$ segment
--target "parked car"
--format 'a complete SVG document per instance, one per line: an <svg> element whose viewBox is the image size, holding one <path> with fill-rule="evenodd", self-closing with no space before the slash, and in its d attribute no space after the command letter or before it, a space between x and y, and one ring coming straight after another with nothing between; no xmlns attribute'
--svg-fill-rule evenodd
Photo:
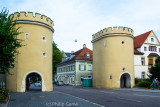
<svg viewBox="0 0 160 107"><path fill-rule="evenodd" d="M64 85L63 81L59 81L61 80L57 81L56 85L57 84L59 86L63 86Z"/></svg>
<svg viewBox="0 0 160 107"><path fill-rule="evenodd" d="M38 85L40 88L41 84L41 81L37 81L36 83L33 84L37 87Z"/></svg>

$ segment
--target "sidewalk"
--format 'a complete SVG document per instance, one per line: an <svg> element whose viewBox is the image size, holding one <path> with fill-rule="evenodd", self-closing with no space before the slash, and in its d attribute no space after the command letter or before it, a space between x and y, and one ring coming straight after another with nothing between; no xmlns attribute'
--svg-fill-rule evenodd
<svg viewBox="0 0 160 107"><path fill-rule="evenodd" d="M147 92L159 92L160 94L160 90L158 89L156 89L152 90L154 89L149 89L137 88L120 88L118 89L112 89L115 90L121 90L134 91Z"/></svg>
<svg viewBox="0 0 160 107"><path fill-rule="evenodd" d="M130 91L134 91L147 92L159 92L160 94L160 89L151 89L137 88L120 88L116 89L110 89L113 90L119 90ZM73 87L76 88L87 88L100 89L100 88L89 87L75 86Z"/></svg>

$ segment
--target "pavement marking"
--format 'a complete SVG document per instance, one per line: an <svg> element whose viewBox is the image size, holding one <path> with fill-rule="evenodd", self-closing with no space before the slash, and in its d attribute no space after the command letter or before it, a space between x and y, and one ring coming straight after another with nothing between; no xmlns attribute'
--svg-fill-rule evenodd
<svg viewBox="0 0 160 107"><path fill-rule="evenodd" d="M134 94L132 95L140 96L145 97L143 96L152 97L160 97L160 96L157 96L145 95Z"/></svg>
<svg viewBox="0 0 160 107"><path fill-rule="evenodd" d="M142 101L130 99L127 98L117 97L118 99L130 101L135 102L141 103Z"/></svg>
<svg viewBox="0 0 160 107"><path fill-rule="evenodd" d="M99 92L108 93L114 93L116 92L111 92L101 91Z"/></svg>
<svg viewBox="0 0 160 107"><path fill-rule="evenodd" d="M68 95L75 98L79 99L92 104L102 107L106 107L105 106L92 102L82 98L74 96L70 94L69 94L62 92L58 91L56 92L62 93L66 95Z"/></svg>

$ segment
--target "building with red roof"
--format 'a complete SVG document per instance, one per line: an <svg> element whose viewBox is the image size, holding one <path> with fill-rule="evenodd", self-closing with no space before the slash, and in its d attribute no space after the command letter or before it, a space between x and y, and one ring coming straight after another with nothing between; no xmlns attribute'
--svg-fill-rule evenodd
<svg viewBox="0 0 160 107"><path fill-rule="evenodd" d="M81 85L81 82L82 78L92 78L92 65L93 55L93 51L87 48L85 44L84 44L82 49L78 50L79 51L73 52L69 55L71 56L67 56L65 53L65 57L61 60L63 61L57 65L57 80L60 80L64 82L64 84L75 85Z"/></svg>
<svg viewBox="0 0 160 107"><path fill-rule="evenodd" d="M148 78L149 71L151 67L151 66L155 64L155 61L158 56L160 56L160 43L158 39L154 33L152 29L151 31L149 31L140 35L139 35L134 38L134 57L135 73L135 78L140 78L145 79L143 78Z"/></svg>

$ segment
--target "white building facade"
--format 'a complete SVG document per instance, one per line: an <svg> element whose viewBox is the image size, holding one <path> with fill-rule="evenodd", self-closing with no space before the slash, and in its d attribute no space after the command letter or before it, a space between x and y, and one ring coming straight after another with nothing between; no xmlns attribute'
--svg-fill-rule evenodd
<svg viewBox="0 0 160 107"><path fill-rule="evenodd" d="M152 30L150 31L135 37L134 40L134 57L135 73L135 78L139 78L144 79L149 77L146 75L149 75L149 71L151 67L151 66L155 64L155 60L156 60L159 55L160 57L160 44L158 39Z"/></svg>

